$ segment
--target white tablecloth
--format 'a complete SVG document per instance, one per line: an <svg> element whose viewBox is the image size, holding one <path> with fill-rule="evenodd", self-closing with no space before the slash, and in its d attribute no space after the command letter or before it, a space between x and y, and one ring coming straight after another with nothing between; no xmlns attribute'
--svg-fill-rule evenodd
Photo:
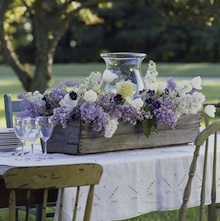
<svg viewBox="0 0 220 221"><path fill-rule="evenodd" d="M95 187L95 192L92 216L92 221L108 221L124 219L133 217L153 211L178 209L181 205L184 187L188 178L188 170L192 159L194 148L193 144L181 146L161 148L114 152L97 154L92 154L80 156L76 156L60 154L49 154L53 158L47 160L23 162L14 160L15 156L10 153L0 153L0 165L20 166L39 165L49 165L68 164L86 162L96 162L103 166L104 172L101 179L100 184ZM203 155L198 158L198 167L193 182L193 191L190 199L189 206L195 206L199 205L199 193L201 185L201 162ZM73 196L75 192L74 188L65 189L65 199L63 212L64 220L69 221L70 219L73 203ZM35 157L37 158L42 154L36 150ZM217 178L220 184L220 172ZM220 193L220 185L218 186L217 192ZM82 200L86 190L81 195ZM207 204L211 199L207 198ZM80 215L80 207L79 209L79 217ZM80 216L77 220L81 220ZM208 178L207 180L212 180Z"/></svg>

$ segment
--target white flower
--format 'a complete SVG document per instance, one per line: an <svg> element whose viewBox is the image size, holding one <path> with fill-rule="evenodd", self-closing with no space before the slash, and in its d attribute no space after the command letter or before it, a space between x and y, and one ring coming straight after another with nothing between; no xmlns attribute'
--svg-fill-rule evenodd
<svg viewBox="0 0 220 221"><path fill-rule="evenodd" d="M28 99L32 102L36 104L38 105L36 106L42 106L46 103L45 102L43 99L44 96L38 91L37 90L35 91L32 93L33 92L28 92L26 95L27 99Z"/></svg>
<svg viewBox="0 0 220 221"><path fill-rule="evenodd" d="M158 73L156 70L156 66L155 62L154 62L151 60L150 60L148 65L148 69L144 78L144 80L145 86L147 90L154 90L156 89L156 85Z"/></svg>
<svg viewBox="0 0 220 221"><path fill-rule="evenodd" d="M65 107L69 109L72 109L77 106L78 102L78 98L75 100L73 100L71 99L69 94L66 94L62 100L61 99L59 103L61 107Z"/></svg>
<svg viewBox="0 0 220 221"><path fill-rule="evenodd" d="M118 94L122 95L123 98L128 97L132 97L133 99L134 91L134 83L133 83L129 81L124 81L116 83L116 90Z"/></svg>
<svg viewBox="0 0 220 221"><path fill-rule="evenodd" d="M103 73L103 74L102 78L104 82L109 83L111 83L113 80L118 78L118 76L114 73L109 70L105 70Z"/></svg>
<svg viewBox="0 0 220 221"><path fill-rule="evenodd" d="M159 84L157 86L157 92L159 93L163 93L167 86L168 85L164 82L159 82Z"/></svg>
<svg viewBox="0 0 220 221"><path fill-rule="evenodd" d="M204 109L205 113L210 117L214 118L215 117L216 107L213 105L206 105Z"/></svg>
<svg viewBox="0 0 220 221"><path fill-rule="evenodd" d="M188 92L192 91L192 87L193 89L192 84L188 83L190 82L184 81L183 80L182 84L180 84L177 88L178 92L181 94L190 93Z"/></svg>
<svg viewBox="0 0 220 221"><path fill-rule="evenodd" d="M100 72L91 72L91 74L86 78L85 78L84 82L84 86L87 88L98 88L101 82L102 78L102 76Z"/></svg>
<svg viewBox="0 0 220 221"><path fill-rule="evenodd" d="M125 99L129 105L130 105L138 110L140 110L144 103L142 99L141 98L137 98L133 100L132 101L131 97L126 97Z"/></svg>
<svg viewBox="0 0 220 221"><path fill-rule="evenodd" d="M199 77L196 77L191 80L192 86L194 88L198 90L202 89L201 84L202 84L201 77L197 76Z"/></svg>
<svg viewBox="0 0 220 221"><path fill-rule="evenodd" d="M105 126L105 132L104 136L107 138L111 138L114 134L117 129L118 125L119 124L117 119L116 118L110 119L109 117L107 124Z"/></svg>
<svg viewBox="0 0 220 221"><path fill-rule="evenodd" d="M88 90L90 91L86 91L84 94L84 100L87 101L95 102L96 101L98 96L97 97L97 93L92 90Z"/></svg>

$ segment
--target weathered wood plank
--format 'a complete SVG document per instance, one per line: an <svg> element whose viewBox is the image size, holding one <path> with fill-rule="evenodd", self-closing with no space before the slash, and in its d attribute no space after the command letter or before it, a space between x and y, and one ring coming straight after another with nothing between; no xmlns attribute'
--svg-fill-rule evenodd
<svg viewBox="0 0 220 221"><path fill-rule="evenodd" d="M153 148L157 147L166 146L179 145L188 143L193 142L195 138L198 134L200 125L201 113L194 115L187 115L180 118L174 131L167 126L161 125L158 126L157 131L152 131L149 137L147 139L143 132L142 125L138 124L134 126L126 123L120 123L116 132L113 137L109 139L104 137L104 132L98 133L91 131L88 125L82 124L80 126L80 121L70 123L66 129L60 127L56 127L53 135L50 139L48 143L48 152L60 152L70 154L83 154L105 152L123 150L128 150L146 148Z"/></svg>

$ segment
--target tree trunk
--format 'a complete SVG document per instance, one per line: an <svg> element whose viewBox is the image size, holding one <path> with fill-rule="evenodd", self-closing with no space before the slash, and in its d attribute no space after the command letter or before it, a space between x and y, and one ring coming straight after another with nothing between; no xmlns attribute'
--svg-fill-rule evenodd
<svg viewBox="0 0 220 221"><path fill-rule="evenodd" d="M1 46L5 56L9 64L18 77L22 84L22 85L27 92L30 88L29 88L31 80L30 71L31 70L27 70L20 62L16 53L15 52L9 39L10 39L4 29L4 19L6 10L9 2L7 0L3 0L1 1L0 12L0 36Z"/></svg>

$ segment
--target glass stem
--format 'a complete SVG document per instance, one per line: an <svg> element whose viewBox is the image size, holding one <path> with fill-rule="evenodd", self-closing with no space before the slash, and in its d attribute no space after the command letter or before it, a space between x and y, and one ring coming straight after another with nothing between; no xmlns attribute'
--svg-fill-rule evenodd
<svg viewBox="0 0 220 221"><path fill-rule="evenodd" d="M31 159L34 159L34 146L33 148L34 145L32 141L31 144Z"/></svg>
<svg viewBox="0 0 220 221"><path fill-rule="evenodd" d="M22 146L21 154L21 158L24 162L24 142L20 142L22 143L21 146L22 144L21 148Z"/></svg>
<svg viewBox="0 0 220 221"><path fill-rule="evenodd" d="M44 144L44 157L46 160L47 156L47 141L45 139Z"/></svg>

